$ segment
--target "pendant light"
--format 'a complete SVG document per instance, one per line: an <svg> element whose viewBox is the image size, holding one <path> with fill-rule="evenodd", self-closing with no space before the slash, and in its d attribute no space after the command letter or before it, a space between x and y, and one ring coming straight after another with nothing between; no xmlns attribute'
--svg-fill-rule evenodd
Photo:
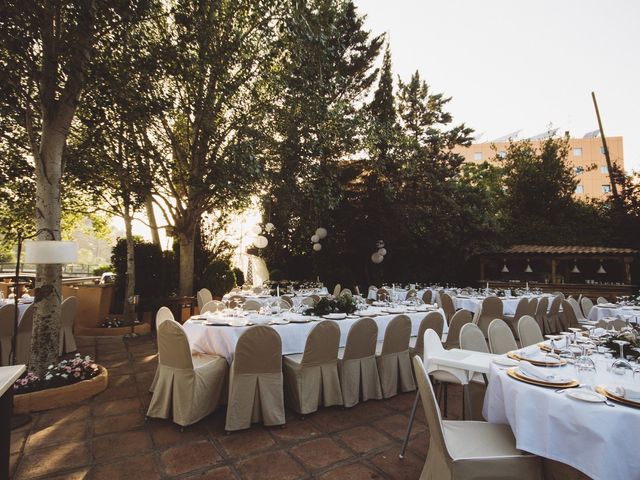
<svg viewBox="0 0 640 480"><path fill-rule="evenodd" d="M577 274L581 273L581 272L577 266L577 262L574 258L574 265L571 271L571 273Z"/></svg>
<svg viewBox="0 0 640 480"><path fill-rule="evenodd" d="M509 270L506 263L506 259L503 259L503 266L501 270L502 273L509 273Z"/></svg>
<svg viewBox="0 0 640 480"><path fill-rule="evenodd" d="M532 273L533 271L530 265L529 259L527 259L527 265L524 271L526 273Z"/></svg>
<svg viewBox="0 0 640 480"><path fill-rule="evenodd" d="M601 259L600 261L600 265L597 271L598 274L605 274L607 273L603 266L602 261Z"/></svg>

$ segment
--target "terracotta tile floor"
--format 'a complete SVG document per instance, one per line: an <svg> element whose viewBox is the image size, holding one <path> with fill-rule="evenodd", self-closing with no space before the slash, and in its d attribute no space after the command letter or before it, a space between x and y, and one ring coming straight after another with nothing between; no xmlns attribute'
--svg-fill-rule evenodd
<svg viewBox="0 0 640 480"><path fill-rule="evenodd" d="M350 409L324 408L302 419L292 411L287 411L287 425L283 428L265 428L257 424L249 430L226 435L223 428L225 411L221 409L183 432L171 422L152 419L144 422L144 414L151 398L148 392L157 361L155 340L148 336L131 340L78 337L79 352L93 355L110 370L109 388L95 398L78 405L34 414L31 424L12 432L11 462L14 479L118 480L185 479L215 480L240 479L415 479L419 477L428 449L428 433L421 407L418 413L407 455L400 461L398 454L414 397L414 393L402 394L388 400L362 403ZM449 388L449 418L455 418L460 411L460 391Z"/></svg>

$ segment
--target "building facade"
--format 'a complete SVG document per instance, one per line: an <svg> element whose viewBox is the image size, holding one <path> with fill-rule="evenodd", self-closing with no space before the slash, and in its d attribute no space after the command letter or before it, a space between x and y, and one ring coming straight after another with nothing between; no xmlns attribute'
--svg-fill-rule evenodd
<svg viewBox="0 0 640 480"><path fill-rule="evenodd" d="M610 193L610 181L601 137L585 136L585 138L569 138L570 147L568 160L575 172L578 183L575 194L577 198L604 198ZM479 143L475 143L468 147L457 147L455 152L463 154L466 162L480 163L484 161L495 161L496 156L505 156L509 141L504 139ZM614 136L606 138L611 161L624 169L623 145L623 136ZM539 146L545 139L531 139L533 146Z"/></svg>

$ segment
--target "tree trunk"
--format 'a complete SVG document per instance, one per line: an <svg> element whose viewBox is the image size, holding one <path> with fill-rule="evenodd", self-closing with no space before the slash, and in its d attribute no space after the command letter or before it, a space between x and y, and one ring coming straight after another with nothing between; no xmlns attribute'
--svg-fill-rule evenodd
<svg viewBox="0 0 640 480"><path fill-rule="evenodd" d="M152 196L148 195L145 200L146 213L147 215L153 244L161 248L160 239L155 214L153 208L153 203Z"/></svg>
<svg viewBox="0 0 640 480"><path fill-rule="evenodd" d="M180 252L180 257L179 261L180 265L179 280L179 296L193 296L194 265L195 230L195 227L179 234Z"/></svg>
<svg viewBox="0 0 640 480"><path fill-rule="evenodd" d="M125 286L124 311L124 321L126 325L132 324L135 318L135 305L133 302L133 298L135 295L135 264L134 243L132 231L132 217L129 206L125 206L123 218L124 217L127 251L127 266Z"/></svg>
<svg viewBox="0 0 640 480"><path fill-rule="evenodd" d="M32 371L42 376L49 365L57 361L59 346L61 289L61 264L39 264L37 268L35 299L35 310L32 333L30 366ZM36 201L35 220L38 240L60 240L61 205L60 198L60 188L62 169L61 161L66 135L52 125L43 128L39 157L35 162L36 184Z"/></svg>

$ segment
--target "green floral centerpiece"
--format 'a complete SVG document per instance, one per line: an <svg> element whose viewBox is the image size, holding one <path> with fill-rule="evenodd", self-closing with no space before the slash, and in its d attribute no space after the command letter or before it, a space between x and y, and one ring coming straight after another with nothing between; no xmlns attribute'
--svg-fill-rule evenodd
<svg viewBox="0 0 640 480"><path fill-rule="evenodd" d="M342 295L336 298L332 297L322 297L319 301L315 302L313 307L306 310L305 315L322 316L334 313L341 313L350 314L356 311L356 303L352 295Z"/></svg>
<svg viewBox="0 0 640 480"><path fill-rule="evenodd" d="M605 344L606 347L612 350L611 354L615 357L619 357L620 347L615 341L618 340L629 342L628 344L623 346L623 355L626 357L630 356L637 359L640 355L639 352L634 349L640 348L640 331L630 326L622 328L615 336L608 339Z"/></svg>

